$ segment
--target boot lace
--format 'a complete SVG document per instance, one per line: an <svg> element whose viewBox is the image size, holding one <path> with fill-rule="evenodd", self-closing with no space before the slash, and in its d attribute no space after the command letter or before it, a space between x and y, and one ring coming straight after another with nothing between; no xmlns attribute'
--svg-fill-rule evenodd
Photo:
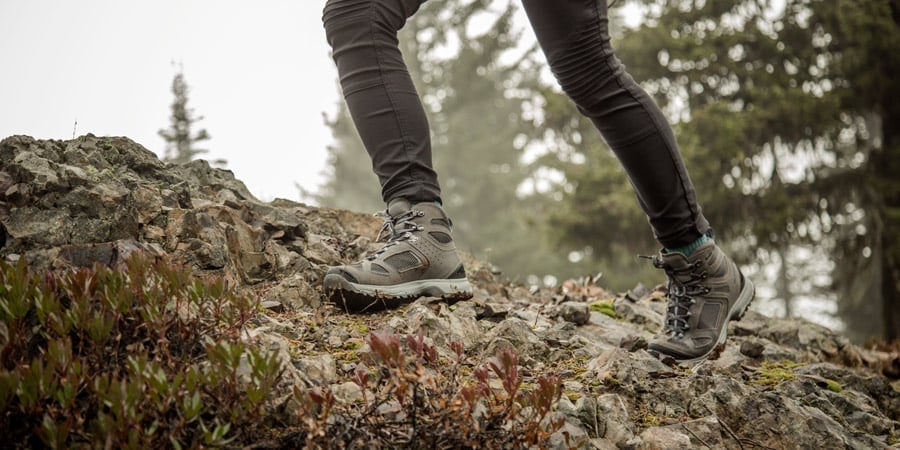
<svg viewBox="0 0 900 450"><path fill-rule="evenodd" d="M701 283L708 278L706 270L697 270L701 267L699 262L694 262L682 268L674 268L655 255L652 259L654 267L664 270L668 278L667 287L667 311L664 331L668 336L681 339L690 328L689 320L692 315L689 308L696 303L696 296L704 295L710 292L710 288Z"/></svg>
<svg viewBox="0 0 900 450"><path fill-rule="evenodd" d="M390 248L403 241L410 239L413 232L419 231L423 231L425 228L411 221L415 218L424 216L424 212L415 210L410 210L393 217L388 214L387 209L374 215L384 218L384 222L376 238L376 242L385 242L385 245L366 257L365 259L371 261L376 259Z"/></svg>

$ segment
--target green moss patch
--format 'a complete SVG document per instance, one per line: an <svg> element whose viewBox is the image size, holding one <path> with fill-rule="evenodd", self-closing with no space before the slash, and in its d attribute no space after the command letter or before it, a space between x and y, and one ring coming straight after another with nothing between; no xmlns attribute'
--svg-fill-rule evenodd
<svg viewBox="0 0 900 450"><path fill-rule="evenodd" d="M608 316L614 319L618 319L619 317L615 311L614 302L613 298L606 300L602 300L591 303L589 307L591 311L595 311Z"/></svg>

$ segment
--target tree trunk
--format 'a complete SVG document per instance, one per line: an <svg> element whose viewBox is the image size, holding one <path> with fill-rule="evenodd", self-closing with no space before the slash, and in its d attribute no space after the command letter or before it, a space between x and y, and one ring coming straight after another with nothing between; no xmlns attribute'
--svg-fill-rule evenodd
<svg viewBox="0 0 900 450"><path fill-rule="evenodd" d="M882 309L884 321L884 336L888 341L900 339L900 183L896 178L900 170L900 106L895 102L889 101L885 108L884 119L882 125L883 146L874 166L882 198L882 204L879 210L882 223L881 230L882 280L881 285Z"/></svg>
<svg viewBox="0 0 900 450"><path fill-rule="evenodd" d="M793 310L792 305L793 297L790 288L790 282L787 258L788 246L785 245L779 248L778 252L780 260L780 266L778 278L776 283L778 295L782 297L784 305L784 317L789 318L793 317Z"/></svg>
<svg viewBox="0 0 900 450"><path fill-rule="evenodd" d="M900 268L897 263L898 257L897 252L899 244L896 234L897 224L893 230L887 229L883 238L885 243L883 252L882 269L882 307L885 327L884 334L885 339L889 341L900 339ZM894 255L887 255L892 251Z"/></svg>

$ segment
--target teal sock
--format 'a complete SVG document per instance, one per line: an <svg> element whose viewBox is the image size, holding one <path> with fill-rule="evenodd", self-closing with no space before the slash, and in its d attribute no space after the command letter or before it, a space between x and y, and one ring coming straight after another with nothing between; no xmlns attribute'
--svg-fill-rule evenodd
<svg viewBox="0 0 900 450"><path fill-rule="evenodd" d="M693 242L687 245L681 247L673 248L667 248L664 250L668 253L681 253L686 256L690 256L694 251L709 240L708 236L705 234Z"/></svg>

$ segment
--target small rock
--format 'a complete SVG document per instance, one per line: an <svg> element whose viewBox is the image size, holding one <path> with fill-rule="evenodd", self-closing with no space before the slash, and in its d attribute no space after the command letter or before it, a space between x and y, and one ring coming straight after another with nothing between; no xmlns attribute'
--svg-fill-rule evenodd
<svg viewBox="0 0 900 450"><path fill-rule="evenodd" d="M686 450L696 448L692 443L689 435L684 432L668 427L651 427L641 433L634 448L640 450Z"/></svg>
<svg viewBox="0 0 900 450"><path fill-rule="evenodd" d="M586 376L599 378L600 380L611 379L623 384L637 383L649 378L652 372L656 378L666 376L661 374L671 373L673 370L645 351L630 353L622 349L616 348L606 351L586 364L588 369Z"/></svg>
<svg viewBox="0 0 900 450"><path fill-rule="evenodd" d="M752 340L748 339L741 343L740 349L740 353L748 357L753 358L759 358L763 353L765 349L765 345L757 340Z"/></svg>
<svg viewBox="0 0 900 450"><path fill-rule="evenodd" d="M15 180L8 173L4 171L0 171L0 194L5 193L7 189L8 189L15 184Z"/></svg>
<svg viewBox="0 0 900 450"><path fill-rule="evenodd" d="M491 302L489 303L485 303L483 312L478 316L478 319L489 318L505 318L511 310L511 306L507 303L497 303Z"/></svg>
<svg viewBox="0 0 900 450"><path fill-rule="evenodd" d="M11 203L15 205L23 204L28 198L30 196L31 190L27 184L23 183L15 184L9 187L3 192L3 196Z"/></svg>
<svg viewBox="0 0 900 450"><path fill-rule="evenodd" d="M260 305L265 309L273 312L278 313L284 312L284 306L281 302L270 300L265 300L267 301L262 301Z"/></svg>
<svg viewBox="0 0 900 450"><path fill-rule="evenodd" d="M363 398L361 387L356 383L347 381L343 383L332 385L331 389L336 401L342 403L346 404L355 402Z"/></svg>
<svg viewBox="0 0 900 450"><path fill-rule="evenodd" d="M549 437L549 449L565 449L567 450L583 443L588 440L588 436L584 429L574 424L568 420L565 420L561 429L556 432Z"/></svg>
<svg viewBox="0 0 900 450"><path fill-rule="evenodd" d="M594 450L617 450L619 447L612 442L606 439L600 438L593 438L588 441L589 447Z"/></svg>
<svg viewBox="0 0 900 450"><path fill-rule="evenodd" d="M565 321L573 323L577 325L584 325L588 323L590 319L590 312L588 304L580 302L565 302L559 307L561 308L560 315Z"/></svg>
<svg viewBox="0 0 900 450"><path fill-rule="evenodd" d="M319 293L306 279L302 273L298 273L284 279L270 290L268 294L269 299L279 301L287 305L290 309L299 310L310 307L314 308L321 305L321 301Z"/></svg>
<svg viewBox="0 0 900 450"><path fill-rule="evenodd" d="M640 350L646 350L648 347L648 342L644 337L640 336L629 335L624 338L620 341L619 347L624 349L630 352L634 352Z"/></svg>
<svg viewBox="0 0 900 450"><path fill-rule="evenodd" d="M642 449L669 449L682 448L686 449L703 448L729 448L727 439L731 437L723 433L723 427L715 416L708 416L703 418L666 426L652 427L644 431L640 436L642 444L636 447ZM688 440L686 445L684 440L686 436Z"/></svg>
<svg viewBox="0 0 900 450"><path fill-rule="evenodd" d="M592 428L596 428L596 435L606 439L621 447L634 437L634 424L631 419L626 404L618 394L605 394L596 398L594 402L583 401L580 411L583 422ZM597 410L590 411L591 402Z"/></svg>
<svg viewBox="0 0 900 450"><path fill-rule="evenodd" d="M584 391L584 384L578 381L572 380L567 380L563 382L563 389L567 391L576 392L574 393L579 393Z"/></svg>
<svg viewBox="0 0 900 450"><path fill-rule="evenodd" d="M549 352L549 348L527 323L517 318L508 318L498 324L482 337L478 342L486 344L485 352L486 356L494 356L501 348L508 347L514 349L519 355L520 363L527 364L535 359L543 359Z"/></svg>
<svg viewBox="0 0 900 450"><path fill-rule="evenodd" d="M294 361L294 366L307 376L313 385L319 385L327 383L332 383L337 381L337 374L335 360L331 355L326 353L321 355L300 359Z"/></svg>
<svg viewBox="0 0 900 450"><path fill-rule="evenodd" d="M340 254L334 247L333 239L323 235L310 234L308 237L308 246L304 256L311 261L317 264L322 264L330 266L337 265L342 262Z"/></svg>
<svg viewBox="0 0 900 450"><path fill-rule="evenodd" d="M623 319L627 322L642 325L649 331L654 333L659 331L664 320L664 305L657 303L652 303L647 299L643 299L637 302L625 301L615 301L615 312L619 319Z"/></svg>
<svg viewBox="0 0 900 450"><path fill-rule="evenodd" d="M556 410L570 417L577 417L577 413L575 405L571 401L567 396L563 395L557 403Z"/></svg>

